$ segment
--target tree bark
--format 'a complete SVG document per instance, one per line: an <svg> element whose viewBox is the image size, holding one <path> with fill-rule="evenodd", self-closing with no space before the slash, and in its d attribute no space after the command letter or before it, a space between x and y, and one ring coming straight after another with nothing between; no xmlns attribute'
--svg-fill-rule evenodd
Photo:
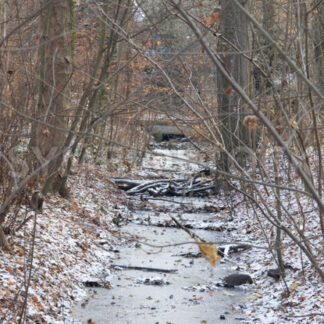
<svg viewBox="0 0 324 324"><path fill-rule="evenodd" d="M42 14L41 19L42 32L39 51L40 73L39 96L38 105L35 112L35 118L38 121L33 123L32 128L32 136L30 144L30 150L33 155L31 163L32 170L34 170L45 160L53 156L62 149L67 134L62 129L67 129L67 123L66 112L70 102L70 90L69 83L72 71L72 48L73 4L73 0L54 0ZM57 181L58 170L63 160L63 155L49 163L49 166L42 176L45 184L43 189L44 193L50 191L54 192L58 190Z"/></svg>
<svg viewBox="0 0 324 324"><path fill-rule="evenodd" d="M314 20L313 26L314 38L314 46L315 66L314 64L315 69L315 73L318 87L322 90L324 94L324 40L323 42L324 34L324 3L322 2L318 8L318 12Z"/></svg>
<svg viewBox="0 0 324 324"><path fill-rule="evenodd" d="M241 145L247 144L247 132L241 123L242 117L244 110L240 105L238 96L232 92L232 86L223 75L219 72L217 81L218 87L218 108L219 118L222 134L227 152L234 153L234 149L239 151ZM248 46L248 35L247 20L232 2L227 0L221 0L221 31L224 38L233 44L241 51L247 50ZM232 54L233 50L227 43L219 42L218 51L225 53L221 57L225 69L229 72L242 88L246 88L248 84L249 76L248 64L244 57L238 53ZM219 163L219 169L229 172L229 160L226 153L222 153ZM241 1L242 4L247 1ZM241 163L244 161L241 158ZM236 23L232 24L234 20Z"/></svg>

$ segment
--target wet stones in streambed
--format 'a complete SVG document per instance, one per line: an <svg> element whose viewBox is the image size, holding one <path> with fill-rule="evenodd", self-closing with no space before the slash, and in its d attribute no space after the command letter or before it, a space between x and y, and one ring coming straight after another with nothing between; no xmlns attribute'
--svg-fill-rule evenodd
<svg viewBox="0 0 324 324"><path fill-rule="evenodd" d="M188 291L209 292L214 291L218 289L220 288L218 287L230 288L234 288L241 285L248 284L252 284L253 282L252 278L247 274L232 274L228 276L224 278L223 278L221 282L213 282L207 285L191 286L187 287L183 287L183 289Z"/></svg>
<svg viewBox="0 0 324 324"><path fill-rule="evenodd" d="M91 279L83 281L83 285L88 288L102 288L111 289L111 283L108 281L103 281L99 279Z"/></svg>
<svg viewBox="0 0 324 324"><path fill-rule="evenodd" d="M247 244L232 244L224 246L219 246L217 247L218 251L218 255L222 257L227 256L230 254L235 253L241 252L251 248L251 246ZM202 253L200 252L187 252L185 253L181 253L176 255L179 256L186 258L198 258L203 257Z"/></svg>
<svg viewBox="0 0 324 324"><path fill-rule="evenodd" d="M237 273L239 274L232 274L223 278L222 282L219 285L227 288L234 288L235 286L239 286L245 284L252 284L253 282L253 281L250 275L246 274L241 274Z"/></svg>
<svg viewBox="0 0 324 324"><path fill-rule="evenodd" d="M146 285L161 286L168 285L171 283L159 277L154 277L156 278L137 278L135 281L136 284L142 284Z"/></svg>
<svg viewBox="0 0 324 324"><path fill-rule="evenodd" d="M280 270L281 269L276 268L278 269L269 269L267 273L267 276L274 278L275 280L279 280L281 275Z"/></svg>
<svg viewBox="0 0 324 324"><path fill-rule="evenodd" d="M267 276L274 278L275 280L279 280L282 275L284 275L284 271L285 269L289 269L295 271L297 270L290 265L285 263L284 268L282 271L278 268L270 269L267 271Z"/></svg>

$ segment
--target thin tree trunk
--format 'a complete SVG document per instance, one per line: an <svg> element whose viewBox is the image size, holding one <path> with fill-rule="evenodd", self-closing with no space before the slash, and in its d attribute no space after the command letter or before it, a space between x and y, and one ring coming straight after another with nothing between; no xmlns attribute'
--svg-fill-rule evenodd
<svg viewBox="0 0 324 324"><path fill-rule="evenodd" d="M314 64L315 72L316 77L318 86L324 94L324 1L317 7L318 13L314 20L313 26L314 40L314 46L315 66Z"/></svg>

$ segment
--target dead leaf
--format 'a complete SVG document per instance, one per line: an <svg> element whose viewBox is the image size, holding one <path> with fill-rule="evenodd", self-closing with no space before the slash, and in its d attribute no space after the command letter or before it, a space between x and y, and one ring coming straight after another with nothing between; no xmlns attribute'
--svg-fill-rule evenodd
<svg viewBox="0 0 324 324"><path fill-rule="evenodd" d="M232 86L230 85L226 88L225 92L229 97L232 93Z"/></svg>
<svg viewBox="0 0 324 324"><path fill-rule="evenodd" d="M204 23L208 26L212 26L214 24L219 22L219 12L214 12L208 17L204 18Z"/></svg>
<svg viewBox="0 0 324 324"><path fill-rule="evenodd" d="M42 130L42 134L47 137L50 133L49 129L45 128Z"/></svg>
<svg viewBox="0 0 324 324"><path fill-rule="evenodd" d="M293 283L292 285L291 283L290 289L292 290L296 290L298 288L298 284L297 283Z"/></svg>
<svg viewBox="0 0 324 324"><path fill-rule="evenodd" d="M222 143L218 142L215 143L216 147L217 147L221 149L223 148L223 147Z"/></svg>
<svg viewBox="0 0 324 324"><path fill-rule="evenodd" d="M294 129L298 129L298 126L295 120L294 119L291 123L291 125Z"/></svg>
<svg viewBox="0 0 324 324"><path fill-rule="evenodd" d="M268 145L270 141L268 137L266 136L264 140L265 144Z"/></svg>
<svg viewBox="0 0 324 324"><path fill-rule="evenodd" d="M197 238L195 238L195 240L198 244L199 242L199 248L201 252L205 258L213 267L217 265L216 264L220 259L219 255L218 254L218 250L213 244L205 243L201 243L201 241Z"/></svg>

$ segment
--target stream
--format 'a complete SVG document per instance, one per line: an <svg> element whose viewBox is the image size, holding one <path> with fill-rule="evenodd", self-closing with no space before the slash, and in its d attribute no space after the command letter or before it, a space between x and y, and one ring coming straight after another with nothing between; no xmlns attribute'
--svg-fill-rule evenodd
<svg viewBox="0 0 324 324"><path fill-rule="evenodd" d="M236 265L226 258L219 261L215 267L211 267L206 259L200 256L197 244L188 244L176 245L183 242L193 242L192 238L182 229L177 228L170 218L170 214L180 220L182 224L189 225L190 231L206 241L213 242L230 241L230 232L222 229L222 223L215 212L215 200L208 197L164 197L160 200L152 197L147 197L147 204L151 209L133 211L132 219L128 223L121 226L121 233L135 237L136 241L119 247L115 254L116 258L112 260L113 270L115 274L111 284L112 289L100 288L89 288L89 297L86 303L78 303L73 310L73 318L84 323L94 323L98 324L115 323L126 324L183 323L187 324L206 323L241 323L246 321L240 312L250 288L246 287L229 288L219 287L214 283L220 282L223 277L235 272ZM187 172L191 168L183 162L160 159L157 169L173 170L175 172ZM157 163L148 156L144 162L144 166L153 170ZM157 271L145 271L137 269L126 269L114 265L149 268ZM158 246L169 245L162 249L150 246L145 243Z"/></svg>

